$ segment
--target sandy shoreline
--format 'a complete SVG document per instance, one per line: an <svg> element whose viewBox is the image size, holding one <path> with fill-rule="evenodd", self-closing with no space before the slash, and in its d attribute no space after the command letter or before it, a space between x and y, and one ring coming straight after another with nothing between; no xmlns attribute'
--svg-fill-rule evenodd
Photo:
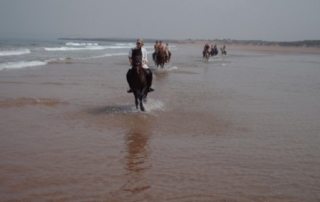
<svg viewBox="0 0 320 202"><path fill-rule="evenodd" d="M312 47L291 47L277 46L272 45L270 46L245 45L242 45L230 44L232 45L228 45L229 49L243 50L248 51L259 51L266 52L285 53L297 53L305 54L309 53L314 54L320 54L320 48Z"/></svg>

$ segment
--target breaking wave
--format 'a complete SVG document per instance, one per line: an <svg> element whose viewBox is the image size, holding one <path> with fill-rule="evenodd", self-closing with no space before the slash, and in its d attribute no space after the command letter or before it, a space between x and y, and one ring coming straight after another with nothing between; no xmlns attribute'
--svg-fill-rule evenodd
<svg viewBox="0 0 320 202"><path fill-rule="evenodd" d="M81 60L91 59L102 58L106 57L119 56L124 56L128 54L129 53L106 53L106 54L94 56L81 58L75 58Z"/></svg>
<svg viewBox="0 0 320 202"><path fill-rule="evenodd" d="M42 66L48 64L48 62L40 61L19 61L17 62L13 62L1 63L0 66L0 70L9 69L18 69L28 67L38 66Z"/></svg>
<svg viewBox="0 0 320 202"><path fill-rule="evenodd" d="M114 45L101 45L97 43L82 43L72 42L68 42L64 44L67 46L55 47L44 47L44 50L49 51L73 51L92 50L98 50L115 49L127 49L131 47L131 44L119 43L118 43Z"/></svg>
<svg viewBox="0 0 320 202"><path fill-rule="evenodd" d="M98 46L98 43L82 43L72 42L68 42L64 44L67 46L77 46L75 47L80 46Z"/></svg>
<svg viewBox="0 0 320 202"><path fill-rule="evenodd" d="M30 50L28 49L18 49L16 50L0 50L0 56L13 56L20 55L29 54L30 52Z"/></svg>
<svg viewBox="0 0 320 202"><path fill-rule="evenodd" d="M102 50L106 49L102 46L94 46L78 47L68 47L64 46L66 47L45 47L44 50L49 51L72 51L87 50Z"/></svg>

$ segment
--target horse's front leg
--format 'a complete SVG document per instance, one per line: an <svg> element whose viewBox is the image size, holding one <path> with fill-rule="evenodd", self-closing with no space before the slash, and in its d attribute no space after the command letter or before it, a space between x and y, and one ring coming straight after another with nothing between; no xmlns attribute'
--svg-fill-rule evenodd
<svg viewBox="0 0 320 202"><path fill-rule="evenodd" d="M136 109L138 109L138 97L136 92L134 92L134 96Z"/></svg>
<svg viewBox="0 0 320 202"><path fill-rule="evenodd" d="M140 109L141 111L145 111L145 110L142 99L143 98L139 99L140 103Z"/></svg>

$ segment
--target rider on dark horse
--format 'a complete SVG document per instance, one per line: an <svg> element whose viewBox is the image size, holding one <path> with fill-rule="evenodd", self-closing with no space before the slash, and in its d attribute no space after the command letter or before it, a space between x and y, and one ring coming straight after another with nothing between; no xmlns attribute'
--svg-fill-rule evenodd
<svg viewBox="0 0 320 202"><path fill-rule="evenodd" d="M129 69L126 76L127 77L127 81L129 85L130 89L126 92L131 93L133 92L132 87L132 69L142 65L142 67L146 73L147 76L146 76L148 88L148 92L151 92L155 90L152 88L151 88L153 76L151 71L147 65L148 60L147 59L147 51L143 46L144 44L142 39L137 39L136 46L135 48L130 49L129 54L129 62L132 68Z"/></svg>
<svg viewBox="0 0 320 202"><path fill-rule="evenodd" d="M213 47L213 45L211 45L211 49L210 54L212 56L218 55L218 51L216 43Z"/></svg>

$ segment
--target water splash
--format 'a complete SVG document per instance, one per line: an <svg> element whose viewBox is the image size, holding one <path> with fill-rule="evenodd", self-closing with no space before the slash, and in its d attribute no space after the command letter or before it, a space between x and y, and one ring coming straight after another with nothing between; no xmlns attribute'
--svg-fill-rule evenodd
<svg viewBox="0 0 320 202"><path fill-rule="evenodd" d="M164 111L164 103L161 101L160 100L148 99L149 100L145 103L144 104L146 111L147 112L160 111Z"/></svg>
<svg viewBox="0 0 320 202"><path fill-rule="evenodd" d="M166 66L163 68L156 68L155 71L157 73L165 73L176 70L179 68L176 66L170 66L166 67Z"/></svg>

